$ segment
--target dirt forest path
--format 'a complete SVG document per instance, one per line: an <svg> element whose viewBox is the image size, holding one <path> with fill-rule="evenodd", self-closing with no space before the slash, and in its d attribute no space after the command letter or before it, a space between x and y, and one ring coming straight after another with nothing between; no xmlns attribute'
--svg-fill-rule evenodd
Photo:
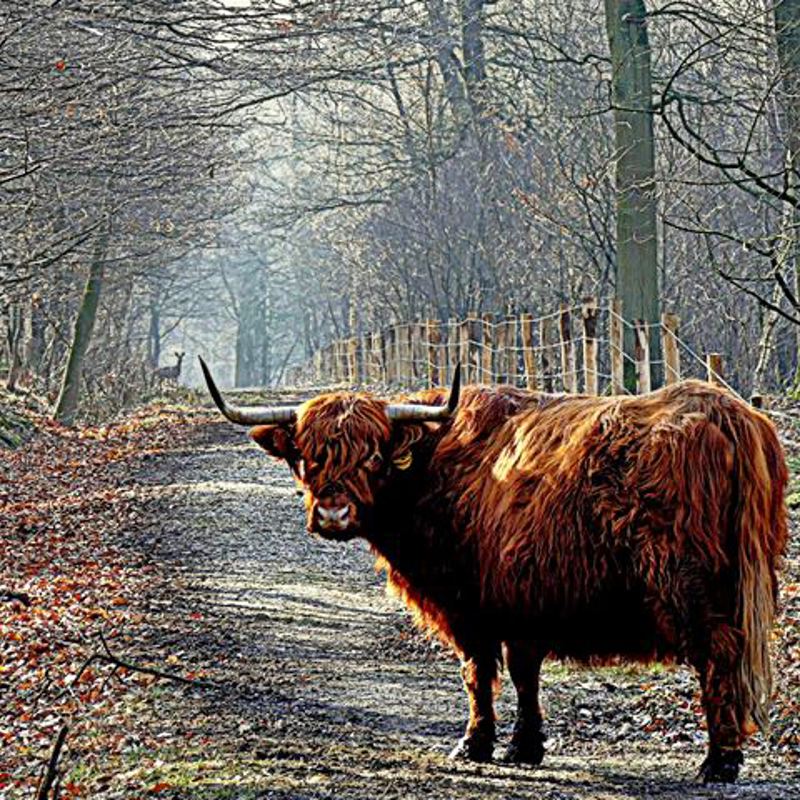
<svg viewBox="0 0 800 800"><path fill-rule="evenodd" d="M416 633L400 603L386 596L365 545L324 543L305 533L301 502L285 467L267 458L239 431L225 424L204 424L180 447L145 460L132 480L149 488L143 524L132 536L130 545L159 567L166 579L163 591L140 599L142 613L152 616L145 637L127 645L128 652L190 667L219 685L218 689L195 689L159 682L135 712L148 740L164 742L157 750L144 746L113 766L97 786L97 797L140 797L131 787L146 786L157 796L175 798L511 798L671 798L700 797L795 798L800 796L800 775L784 754L768 753L763 743L749 747L742 784L731 788L698 786L692 779L703 755L704 735L697 727L695 681L685 669L626 669L582 671L551 663L543 681L550 736L545 764L539 769L453 763L445 757L461 733L467 710L455 660ZM505 684L500 701L499 753L512 725L512 692Z"/></svg>

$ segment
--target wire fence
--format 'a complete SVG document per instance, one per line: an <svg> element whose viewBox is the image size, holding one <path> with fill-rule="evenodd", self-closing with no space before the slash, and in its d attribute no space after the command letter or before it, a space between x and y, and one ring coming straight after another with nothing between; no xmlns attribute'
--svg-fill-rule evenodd
<svg viewBox="0 0 800 800"><path fill-rule="evenodd" d="M490 314L468 314L464 319L432 320L397 323L383 329L333 341L318 351L307 363L288 369L285 382L292 385L344 385L350 387L376 385L414 389L447 385L451 380L455 364L461 363L462 377L467 383L507 384L552 392L599 394L646 393L656 382L672 383L688 377L701 378L733 390L724 379L721 355L716 353L699 354L680 338L678 316L665 312L658 323L626 320L619 299L602 306L591 296L576 306L563 305L556 311L539 317L526 313L498 318ZM651 352L660 352L660 358L651 360ZM659 347L652 346L657 336Z"/></svg>

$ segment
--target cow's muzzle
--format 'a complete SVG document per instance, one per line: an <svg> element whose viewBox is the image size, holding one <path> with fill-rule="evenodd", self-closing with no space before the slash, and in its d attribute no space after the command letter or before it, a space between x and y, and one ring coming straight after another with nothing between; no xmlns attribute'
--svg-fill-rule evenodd
<svg viewBox="0 0 800 800"><path fill-rule="evenodd" d="M317 506L317 511L320 527L326 528L329 527L335 528L340 527L346 527L350 518L351 509L349 505L338 508L326 508L322 506Z"/></svg>
<svg viewBox="0 0 800 800"><path fill-rule="evenodd" d="M317 504L314 509L309 527L311 531L319 534L324 538L338 540L347 540L356 535L358 528L355 509L351 503L339 505L327 505Z"/></svg>

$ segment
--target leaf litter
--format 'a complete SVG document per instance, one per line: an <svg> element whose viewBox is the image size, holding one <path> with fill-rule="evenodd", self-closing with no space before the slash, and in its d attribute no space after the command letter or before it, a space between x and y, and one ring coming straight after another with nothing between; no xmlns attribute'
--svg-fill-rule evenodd
<svg viewBox="0 0 800 800"><path fill-rule="evenodd" d="M167 406L146 408L113 425L69 430L40 419L37 433L22 450L0 453L1 588L19 596L0 603L0 797L33 797L61 725L69 723L58 788L60 798L209 798L540 797L795 797L800 766L800 549L794 529L782 579L782 608L774 639L777 689L769 738L756 736L748 746L742 783L719 794L692 782L706 743L697 683L687 668L658 666L584 670L552 662L545 669L543 699L548 711L548 754L541 770L449 763L444 755L461 732L466 708L453 658L414 631L405 612L383 594L364 547L321 544L303 532L302 514L287 473L246 443L246 438L201 411ZM513 694L506 685L499 701L501 739L507 737L513 716ZM148 674L101 660L104 640L113 656L158 673ZM198 685L158 677L163 673Z"/></svg>

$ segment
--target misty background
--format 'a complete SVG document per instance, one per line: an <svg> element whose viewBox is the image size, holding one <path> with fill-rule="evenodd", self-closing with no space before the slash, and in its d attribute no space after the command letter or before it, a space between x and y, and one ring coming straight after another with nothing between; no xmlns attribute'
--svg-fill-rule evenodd
<svg viewBox="0 0 800 800"><path fill-rule="evenodd" d="M632 190L653 207L635 209L633 240L652 211L649 256L626 256L625 281L639 286L644 317L665 308L681 315L681 337L699 352L724 352L727 376L740 391L792 390L796 382L798 345L797 172L800 3L714 0L702 4L635 0L325 0L313 3L272 0L4 0L0 11L0 373L8 388L44 396L63 421L108 415L153 393L155 369L182 361L179 383L199 386L198 353L207 358L223 386L273 386L330 341L410 320L459 318L471 312L543 314L592 294L605 303L620 292L620 182L625 159L646 144L652 154L652 175L634 172ZM627 35L637 49L631 107L626 106L612 44Z"/></svg>

